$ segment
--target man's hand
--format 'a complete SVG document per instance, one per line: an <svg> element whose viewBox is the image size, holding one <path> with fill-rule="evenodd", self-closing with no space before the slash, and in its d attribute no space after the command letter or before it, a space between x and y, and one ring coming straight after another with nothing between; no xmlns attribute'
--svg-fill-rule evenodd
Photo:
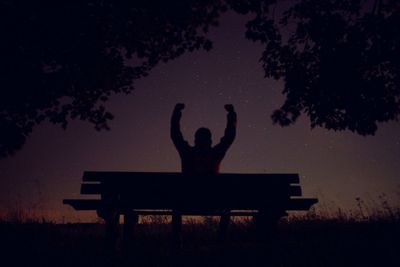
<svg viewBox="0 0 400 267"><path fill-rule="evenodd" d="M234 112L234 106L231 104L226 104L224 107L226 111L230 113Z"/></svg>
<svg viewBox="0 0 400 267"><path fill-rule="evenodd" d="M177 103L175 106L175 110L178 111L180 111L184 109L185 108L185 104L181 103Z"/></svg>

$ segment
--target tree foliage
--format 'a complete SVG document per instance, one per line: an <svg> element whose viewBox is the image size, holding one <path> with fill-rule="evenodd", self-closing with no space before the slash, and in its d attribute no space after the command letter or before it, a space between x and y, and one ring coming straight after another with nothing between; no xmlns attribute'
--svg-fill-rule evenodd
<svg viewBox="0 0 400 267"><path fill-rule="evenodd" d="M164 1L160 0L134 1L49 1L20 1L1 1L0 6L0 30L1 34L0 51L0 158L9 155L21 147L34 126L46 119L65 128L69 120L77 118L93 123L98 130L108 128L107 123L112 117L103 104L112 93L128 93L132 91L134 80L146 76L152 68L161 61L165 62L175 58L188 51L199 49L209 50L212 44L205 36L210 26L215 25L223 6L217 1L207 0Z"/></svg>
<svg viewBox="0 0 400 267"><path fill-rule="evenodd" d="M16 0L0 2L0 30L2 39L0 46L0 157L7 156L20 149L36 124L48 120L65 128L71 119L81 119L93 123L96 129L108 129L107 122L113 117L106 109L104 104L112 93L130 93L133 89L134 81L146 76L159 62L167 62L185 53L198 49L210 50L213 43L206 37L209 27L217 25L221 13L228 8L240 14L247 14L252 18L247 22L246 39L262 43L265 47L260 59L266 77L283 81L286 99L282 106L272 114L273 121L283 126L293 124L302 113L308 116L312 127L322 127L335 130L350 130L364 136L376 133L378 123L398 119L399 115L400 81L400 2L396 0L301 0L288 1L268 0L196 0L174 1L151 0L135 1L126 0L116 1L21 1Z"/></svg>
<svg viewBox="0 0 400 267"><path fill-rule="evenodd" d="M309 118L312 127L318 126L336 130L350 130L362 135L374 134L377 129L377 123L397 119L400 111L400 2L395 0L376 0L372 1L360 0L308 0L294 1L287 5L280 14L274 14L278 1L269 0L259 1L246 0L242 2L231 1L232 7L240 13L255 12L255 18L248 22L246 35L250 40L262 42L266 47L260 60L264 68L266 77L283 80L286 99L282 107L272 114L273 121L283 126L293 124L301 114L306 114Z"/></svg>

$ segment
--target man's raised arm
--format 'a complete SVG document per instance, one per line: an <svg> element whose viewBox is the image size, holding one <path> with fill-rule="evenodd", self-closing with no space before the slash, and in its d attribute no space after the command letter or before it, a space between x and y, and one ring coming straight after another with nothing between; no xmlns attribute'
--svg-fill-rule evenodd
<svg viewBox="0 0 400 267"><path fill-rule="evenodd" d="M234 141L236 135L237 115L234 109L233 105L229 104L224 106L226 111L228 112L227 117L227 123L224 136L222 137L220 142L217 146L223 150L223 152L227 152L226 151Z"/></svg>
<svg viewBox="0 0 400 267"><path fill-rule="evenodd" d="M182 110L184 109L185 105L181 103L177 103L179 104L176 104L172 115L171 122L170 135L173 142L176 148L179 150L183 148L187 145L187 143L184 139L180 129L180 121L182 114Z"/></svg>

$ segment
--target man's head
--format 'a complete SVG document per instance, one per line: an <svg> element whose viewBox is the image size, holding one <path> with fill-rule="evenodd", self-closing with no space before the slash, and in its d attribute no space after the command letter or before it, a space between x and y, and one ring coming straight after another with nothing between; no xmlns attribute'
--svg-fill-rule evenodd
<svg viewBox="0 0 400 267"><path fill-rule="evenodd" d="M202 127L198 129L195 134L195 146L198 147L210 147L212 143L212 138L211 131L207 128Z"/></svg>

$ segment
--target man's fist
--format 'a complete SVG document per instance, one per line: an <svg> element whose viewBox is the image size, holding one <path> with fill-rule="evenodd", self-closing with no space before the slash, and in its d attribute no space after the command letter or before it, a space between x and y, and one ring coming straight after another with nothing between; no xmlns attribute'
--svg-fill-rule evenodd
<svg viewBox="0 0 400 267"><path fill-rule="evenodd" d="M181 103L177 103L175 106L175 110L180 111L184 109L185 108L185 104Z"/></svg>
<svg viewBox="0 0 400 267"><path fill-rule="evenodd" d="M224 106L226 111L230 113L233 112L234 112L234 106L231 104L227 104Z"/></svg>

